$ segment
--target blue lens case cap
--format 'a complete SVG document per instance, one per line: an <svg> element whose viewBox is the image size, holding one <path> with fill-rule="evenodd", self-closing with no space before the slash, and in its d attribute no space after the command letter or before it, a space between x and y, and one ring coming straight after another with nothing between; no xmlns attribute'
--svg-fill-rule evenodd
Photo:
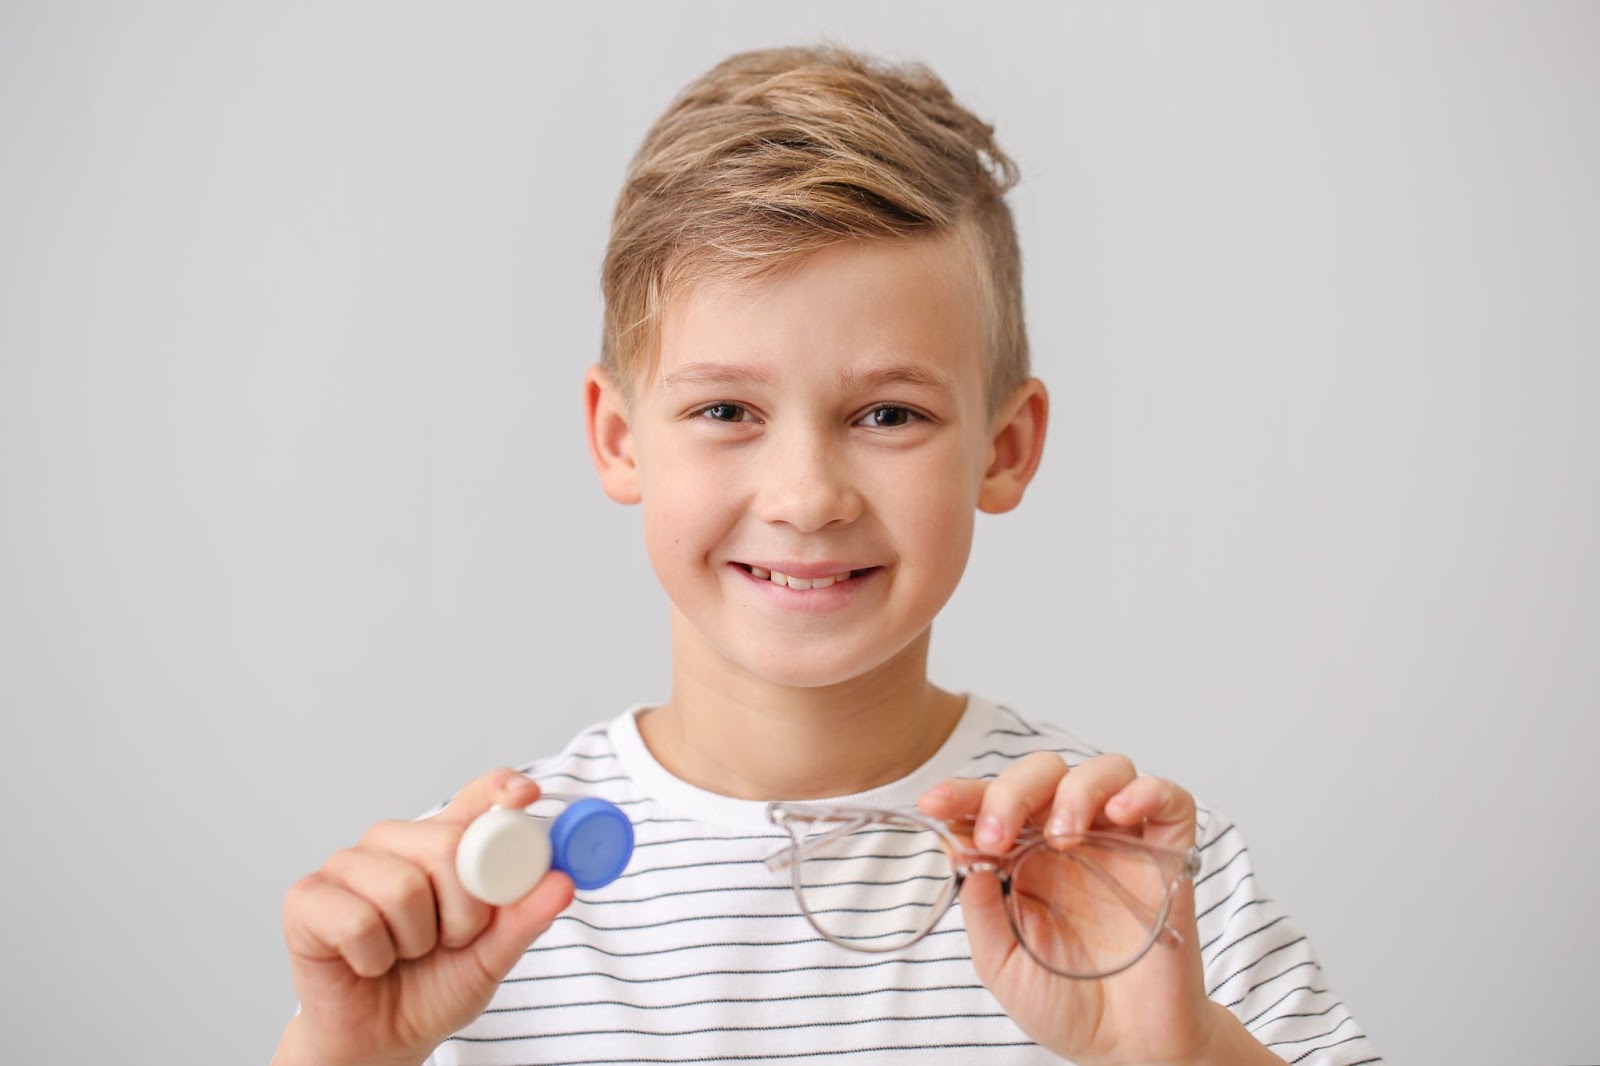
<svg viewBox="0 0 1600 1066"><path fill-rule="evenodd" d="M549 827L553 867L569 874L578 889L593 890L611 883L622 873L631 857L634 839L631 822L617 806L600 798L586 797L571 802Z"/></svg>

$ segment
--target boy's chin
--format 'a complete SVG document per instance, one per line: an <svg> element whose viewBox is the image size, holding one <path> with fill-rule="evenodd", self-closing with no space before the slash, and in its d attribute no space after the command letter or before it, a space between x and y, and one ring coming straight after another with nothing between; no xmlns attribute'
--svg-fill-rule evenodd
<svg viewBox="0 0 1600 1066"><path fill-rule="evenodd" d="M863 676L865 672L857 670L798 670L790 668L781 670L763 669L753 672L765 683L785 688L812 690L821 690L847 684Z"/></svg>
<svg viewBox="0 0 1600 1066"><path fill-rule="evenodd" d="M739 657L739 664L746 672L770 685L796 689L819 690L873 680L887 680L895 671L896 664L904 660L903 654L889 653L877 656L863 655L858 645L841 653L831 654L819 649L797 653L795 648L772 649ZM904 668L921 671L920 661L904 661Z"/></svg>

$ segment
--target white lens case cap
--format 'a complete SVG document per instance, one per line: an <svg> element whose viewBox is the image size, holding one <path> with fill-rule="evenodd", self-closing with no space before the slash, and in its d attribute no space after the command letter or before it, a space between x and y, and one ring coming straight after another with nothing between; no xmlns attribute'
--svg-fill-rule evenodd
<svg viewBox="0 0 1600 1066"><path fill-rule="evenodd" d="M518 809L494 806L474 820L463 833L456 852L457 876L468 893L483 902L498 906L511 904L527 895L551 867L551 846L545 822Z"/></svg>

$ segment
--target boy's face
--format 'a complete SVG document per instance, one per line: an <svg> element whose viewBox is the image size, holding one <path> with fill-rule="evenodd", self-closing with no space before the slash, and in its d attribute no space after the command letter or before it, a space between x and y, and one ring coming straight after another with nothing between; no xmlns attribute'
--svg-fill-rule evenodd
<svg viewBox="0 0 1600 1066"><path fill-rule="evenodd" d="M815 254L794 271L757 286L707 286L674 301L661 320L659 361L647 378L635 382L631 406L598 370L590 373L591 444L608 493L623 502L642 502L647 554L676 611L674 655L792 687L839 684L890 664L916 645L956 586L968 557L976 511L1014 507L1039 457L1045 417L1043 386L1031 381L1004 403L991 426L982 351L984 320L979 296L951 241L841 244Z"/></svg>

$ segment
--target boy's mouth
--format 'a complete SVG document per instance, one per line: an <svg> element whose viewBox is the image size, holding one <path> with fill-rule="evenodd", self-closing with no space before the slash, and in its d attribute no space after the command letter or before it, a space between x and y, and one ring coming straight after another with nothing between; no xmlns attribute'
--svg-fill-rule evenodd
<svg viewBox="0 0 1600 1066"><path fill-rule="evenodd" d="M838 583L850 580L878 568L869 567L810 577L802 577L786 574L751 564L737 563L739 567L749 573L758 580L767 580L774 584L800 591L828 588Z"/></svg>

